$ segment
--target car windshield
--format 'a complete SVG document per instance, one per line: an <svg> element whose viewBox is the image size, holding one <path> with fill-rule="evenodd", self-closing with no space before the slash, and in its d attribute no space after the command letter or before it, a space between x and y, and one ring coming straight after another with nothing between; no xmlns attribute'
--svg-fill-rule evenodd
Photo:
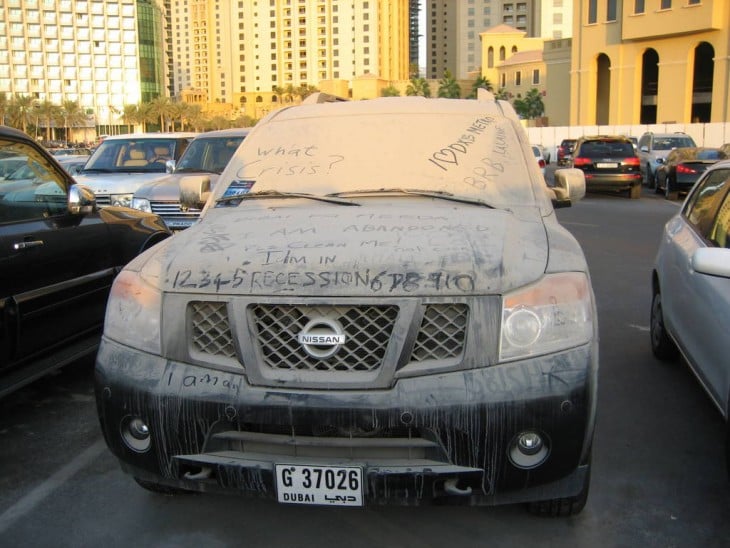
<svg viewBox="0 0 730 548"><path fill-rule="evenodd" d="M421 111L369 116L365 106L361 113L339 116L290 118L279 116L246 138L231 162L228 180L219 180L214 191L215 198L235 194L240 187L255 192L273 190L283 193L306 193L320 196L379 188L443 192L454 196L474 199L499 207L510 205L536 205L532 174L539 175L533 165L526 166L524 147L509 120L493 116L449 111L447 117L440 112L428 117Z"/></svg>
<svg viewBox="0 0 730 548"><path fill-rule="evenodd" d="M108 139L104 141L90 158L84 169L84 172L96 171L109 172L157 172L164 173L166 169L166 161L174 158L176 139L172 138L157 138L145 139L131 138L129 139Z"/></svg>
<svg viewBox="0 0 730 548"><path fill-rule="evenodd" d="M655 138L654 143L654 150L670 150L674 148L685 147L691 147L695 146L694 142L690 138L686 137L663 137L659 138Z"/></svg>
<svg viewBox="0 0 730 548"><path fill-rule="evenodd" d="M622 141L601 140L597 141L587 141L582 144L578 152L581 157L594 158L622 158L634 156L634 149L631 143L627 141Z"/></svg>
<svg viewBox="0 0 730 548"><path fill-rule="evenodd" d="M175 172L207 172L220 174L226 166L240 144L243 140L243 136L238 137L197 138L188 147L175 168Z"/></svg>

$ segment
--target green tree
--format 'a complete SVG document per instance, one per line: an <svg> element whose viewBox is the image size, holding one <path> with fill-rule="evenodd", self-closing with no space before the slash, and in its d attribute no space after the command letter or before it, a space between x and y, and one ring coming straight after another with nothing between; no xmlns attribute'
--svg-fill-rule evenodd
<svg viewBox="0 0 730 548"><path fill-rule="evenodd" d="M318 91L317 87L310 85L304 84L296 88L294 93L303 101L307 97L312 94Z"/></svg>
<svg viewBox="0 0 730 548"><path fill-rule="evenodd" d="M499 100L502 100L509 101L510 97L508 92L507 92L505 88L499 88L495 94L495 98Z"/></svg>
<svg viewBox="0 0 730 548"><path fill-rule="evenodd" d="M0 93L0 125L6 125L6 116L8 111L9 105L8 99L6 93Z"/></svg>
<svg viewBox="0 0 730 548"><path fill-rule="evenodd" d="M439 80L438 97L443 98L460 98L461 94L461 88L456 80L448 70L445 70L443 79Z"/></svg>
<svg viewBox="0 0 730 548"><path fill-rule="evenodd" d="M37 101L31 96L18 94L11 99L8 106L8 116L10 120L10 125L19 129L27 134L28 126L34 120L34 107Z"/></svg>
<svg viewBox="0 0 730 548"><path fill-rule="evenodd" d="M411 79L406 89L406 96L421 96L429 98L431 96L431 92L429 84L427 80L421 77L416 77Z"/></svg>
<svg viewBox="0 0 730 548"><path fill-rule="evenodd" d="M543 115L544 111L544 106L541 95L537 88L531 88L526 94L524 98L518 98L514 100L513 105L516 111L522 118L529 119L534 119Z"/></svg>
<svg viewBox="0 0 730 548"><path fill-rule="evenodd" d="M399 91L395 86L391 85L389 85L389 86L382 89L380 93L381 97L395 97L400 96L400 92Z"/></svg>
<svg viewBox="0 0 730 548"><path fill-rule="evenodd" d="M44 100L34 105L34 114L38 120L42 120L43 124L45 127L45 141L48 143L54 139L52 132L56 122L60 119L61 112L62 108L49 100ZM42 124L38 123L39 127Z"/></svg>
<svg viewBox="0 0 730 548"><path fill-rule="evenodd" d="M150 103L150 116L154 115L155 119L159 119L160 123L160 131L163 132L167 131L167 127L166 120L172 116L173 112L173 107L169 98L162 96L154 98Z"/></svg>
<svg viewBox="0 0 730 548"><path fill-rule="evenodd" d="M479 76L475 81L472 87L472 91L467 98L472 99L476 99L477 97L478 89L483 88L490 92L494 91L493 85L491 83L487 78L483 76Z"/></svg>
<svg viewBox="0 0 730 548"><path fill-rule="evenodd" d="M127 133L132 133L133 131L132 126L137 124L140 120L140 116L139 109L138 105L131 104L127 104L123 106L122 113L122 118L123 122L127 125Z"/></svg>
<svg viewBox="0 0 730 548"><path fill-rule="evenodd" d="M85 112L77 101L65 100L61 107L61 115L63 119L66 144L68 144L68 139L69 133L68 128L77 127L85 124L87 119Z"/></svg>

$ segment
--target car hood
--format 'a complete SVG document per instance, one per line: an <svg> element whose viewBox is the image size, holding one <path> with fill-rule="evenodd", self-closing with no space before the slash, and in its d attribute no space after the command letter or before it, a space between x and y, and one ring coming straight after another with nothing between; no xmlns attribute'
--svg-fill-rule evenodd
<svg viewBox="0 0 730 548"><path fill-rule="evenodd" d="M94 193L103 195L112 194L133 194L141 185L161 178L166 175L160 172L144 173L126 172L120 173L101 173L79 174L74 177L77 183L90 187Z"/></svg>
<svg viewBox="0 0 730 548"><path fill-rule="evenodd" d="M209 176L212 188L219 177L218 173L198 172L183 172L170 174L145 183L135 193L135 198L143 198L152 201L179 201L180 197L180 182L183 177L192 176Z"/></svg>
<svg viewBox="0 0 730 548"><path fill-rule="evenodd" d="M534 281L544 275L548 257L547 235L538 208L523 208L511 211L430 199L394 198L362 199L362 207L346 207L308 200L253 200L240 206L210 210L202 222L155 248L156 252L132 263L128 268L139 271L147 282L167 292L222 294L316 296L436 296L480 294L498 294Z"/></svg>

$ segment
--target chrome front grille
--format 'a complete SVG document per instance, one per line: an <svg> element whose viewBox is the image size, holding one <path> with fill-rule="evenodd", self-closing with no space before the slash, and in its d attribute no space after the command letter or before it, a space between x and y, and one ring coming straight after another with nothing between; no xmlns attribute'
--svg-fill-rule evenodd
<svg viewBox="0 0 730 548"><path fill-rule="evenodd" d="M419 362L430 360L441 360L455 358L462 354L465 342L468 312L468 307L461 303L447 303L443 304L433 304L426 306L417 338L410 361Z"/></svg>
<svg viewBox="0 0 730 548"><path fill-rule="evenodd" d="M312 306L256 304L251 309L258 346L267 367L274 369L316 371L335 371L352 372L373 371L380 367L398 314L398 308L394 306ZM329 358L323 359L311 357L297 340L297 336L311 319L315 319L325 317L332 319L341 325L346 336L346 342L339 351Z"/></svg>
<svg viewBox="0 0 730 548"><path fill-rule="evenodd" d="M111 205L111 199L110 195L96 194L95 199L97 206L107 206Z"/></svg>
<svg viewBox="0 0 730 548"><path fill-rule="evenodd" d="M191 208L187 210L183 211L179 201L170 202L154 201L150 203L152 212L161 216L173 216L191 217L195 218L199 217L201 210L196 208Z"/></svg>

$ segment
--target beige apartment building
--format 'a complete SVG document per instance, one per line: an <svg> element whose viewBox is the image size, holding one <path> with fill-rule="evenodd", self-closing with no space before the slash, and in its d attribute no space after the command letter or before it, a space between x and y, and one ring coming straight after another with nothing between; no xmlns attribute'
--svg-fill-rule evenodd
<svg viewBox="0 0 730 548"><path fill-rule="evenodd" d="M574 7L574 26L572 48L570 125L659 124L663 123L730 122L730 2L724 0L579 0Z"/></svg>
<svg viewBox="0 0 730 548"><path fill-rule="evenodd" d="M173 41L175 94L200 99L209 104L229 105L237 115L244 114L258 119L283 103L295 101L297 96L290 91L304 85L341 95L359 98L371 88L374 80L384 87L393 81L407 81L409 77L409 38L410 8L408 0L373 0L357 2L343 2L316 0L242 0L227 2L215 0L188 0L171 6L171 37Z"/></svg>

